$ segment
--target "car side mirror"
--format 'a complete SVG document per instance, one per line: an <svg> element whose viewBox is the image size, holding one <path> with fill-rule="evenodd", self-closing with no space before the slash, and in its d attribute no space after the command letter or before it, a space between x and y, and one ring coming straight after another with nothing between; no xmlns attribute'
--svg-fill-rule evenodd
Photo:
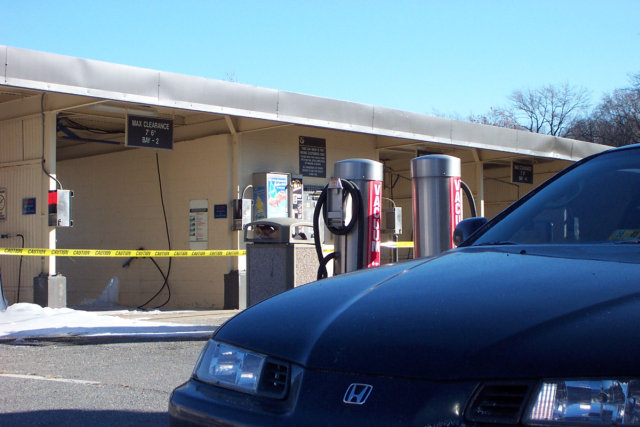
<svg viewBox="0 0 640 427"><path fill-rule="evenodd" d="M453 239L455 246L459 245L466 240L472 235L479 229L488 222L488 219L484 217L471 217L463 220L459 222L455 228L453 235Z"/></svg>

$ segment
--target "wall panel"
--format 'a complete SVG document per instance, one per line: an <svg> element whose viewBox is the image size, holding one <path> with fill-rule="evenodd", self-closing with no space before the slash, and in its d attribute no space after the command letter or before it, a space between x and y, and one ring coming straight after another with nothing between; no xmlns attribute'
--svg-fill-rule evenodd
<svg viewBox="0 0 640 427"><path fill-rule="evenodd" d="M43 187L47 181L42 171L40 155L34 156L30 150L25 148L41 143L41 131L40 122L35 122L31 119L0 122L0 188L6 189L6 220L0 222L0 234L8 234L13 237L0 240L0 247L21 247L22 239L14 236L18 234L24 235L24 247L48 247L48 234L46 229L47 213L47 204ZM2 273L2 283L4 294L10 304L15 303L19 295L19 302L32 301L33 287L33 278L43 271L45 258L37 257L22 257L22 264L19 256L0 256L0 269ZM34 214L23 214L22 204L24 199L36 199L36 210Z"/></svg>
<svg viewBox="0 0 640 427"><path fill-rule="evenodd" d="M156 165L156 150L136 149L118 153L65 161L58 164L59 175L67 187L74 190L73 208L74 228L58 229L58 248L123 249L167 249L168 245ZM172 250L189 249L189 201L193 199L208 199L209 249L226 249L230 219L213 219L213 204L228 204L227 152L229 146L227 136L177 143L172 151L157 151ZM134 308L152 296L164 284L161 274L149 259L135 259L127 269L122 267L124 258L59 258L58 270L67 277L68 298L70 306L98 298L112 277L117 277L120 284L120 303ZM173 258L169 282L171 289L171 299L167 307L198 307L223 308L223 278L228 269L227 258ZM164 272L168 271L169 259L163 258L155 260ZM165 301L168 295L166 290L148 306L158 305Z"/></svg>

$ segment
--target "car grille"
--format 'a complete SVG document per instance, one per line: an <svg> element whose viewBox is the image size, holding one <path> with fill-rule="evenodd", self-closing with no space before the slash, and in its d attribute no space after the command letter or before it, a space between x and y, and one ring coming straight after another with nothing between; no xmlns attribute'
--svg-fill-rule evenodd
<svg viewBox="0 0 640 427"><path fill-rule="evenodd" d="M474 422L510 424L517 424L521 416L531 391L531 384L525 383L493 383L482 385L476 393L469 408L466 413L467 419Z"/></svg>
<svg viewBox="0 0 640 427"><path fill-rule="evenodd" d="M259 394L265 396L276 398L285 398L288 389L289 375L289 365L285 363L271 360L267 360L263 368L259 386Z"/></svg>

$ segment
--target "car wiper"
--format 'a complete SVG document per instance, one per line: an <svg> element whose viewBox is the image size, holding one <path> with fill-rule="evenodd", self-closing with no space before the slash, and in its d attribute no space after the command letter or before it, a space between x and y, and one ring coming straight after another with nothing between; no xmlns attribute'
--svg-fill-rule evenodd
<svg viewBox="0 0 640 427"><path fill-rule="evenodd" d="M510 241L498 241L494 242L486 242L475 245L476 246L491 246L510 245L516 245L520 244L518 242Z"/></svg>

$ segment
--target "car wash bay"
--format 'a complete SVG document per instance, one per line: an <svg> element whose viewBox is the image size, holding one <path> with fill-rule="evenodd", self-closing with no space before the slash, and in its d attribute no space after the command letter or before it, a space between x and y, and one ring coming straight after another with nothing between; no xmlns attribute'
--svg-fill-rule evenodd
<svg viewBox="0 0 640 427"><path fill-rule="evenodd" d="M474 194L480 213L491 217L566 165L600 148L591 144L333 100L129 67L2 47L8 62L0 96L0 188L7 204L0 214L0 233L9 236L1 241L2 247L21 247L21 234L26 248L187 250L208 249L236 250L245 248L242 232L234 229L233 202L246 196L253 198L254 173L279 172L301 179L304 199L313 200L314 195L330 181L336 161L358 158L371 159L383 163L383 208L395 203L403 212L401 241L412 241L410 160L422 154L444 154L460 158L462 177ZM20 293L20 301L33 301L33 278L43 273L49 276L59 273L66 277L67 305L75 305L98 297L113 278L119 279L119 304L135 307L148 301L162 288L168 273L171 295L165 287L148 306L164 304L169 308L223 308L225 299L224 275L245 268L244 258L235 256L168 258L137 258L123 267L124 257L36 257L0 256L3 290L11 304ZM125 146L129 116L171 121L173 128L172 149ZM71 190L71 227L48 226L48 190ZM513 182L514 163L531 167L531 183ZM401 249L399 259L411 257L410 249Z"/></svg>

